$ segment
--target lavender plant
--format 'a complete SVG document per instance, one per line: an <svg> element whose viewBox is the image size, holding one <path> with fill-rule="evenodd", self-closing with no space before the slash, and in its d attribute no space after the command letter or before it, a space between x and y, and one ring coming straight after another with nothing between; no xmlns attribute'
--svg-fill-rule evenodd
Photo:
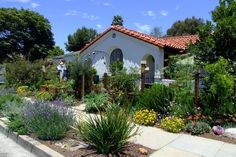
<svg viewBox="0 0 236 157"><path fill-rule="evenodd" d="M35 133L38 138L45 140L57 140L63 138L68 130L70 125L72 125L74 118L74 116L72 112L68 110L68 108L59 104L59 105L55 104L51 104L47 102L42 102L38 101L32 104L27 104L25 105L24 114L25 125L27 129L30 133Z"/></svg>

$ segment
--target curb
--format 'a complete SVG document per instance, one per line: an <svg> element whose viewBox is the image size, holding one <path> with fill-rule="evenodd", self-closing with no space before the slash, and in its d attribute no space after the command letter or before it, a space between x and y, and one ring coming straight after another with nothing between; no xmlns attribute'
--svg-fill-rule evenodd
<svg viewBox="0 0 236 157"><path fill-rule="evenodd" d="M26 135L18 135L18 134L14 132L10 132L5 123L0 120L0 132L1 132L9 138L10 138L15 142L20 145L25 149L27 150L38 157L64 157L64 156L55 151L48 147L44 145L30 137Z"/></svg>

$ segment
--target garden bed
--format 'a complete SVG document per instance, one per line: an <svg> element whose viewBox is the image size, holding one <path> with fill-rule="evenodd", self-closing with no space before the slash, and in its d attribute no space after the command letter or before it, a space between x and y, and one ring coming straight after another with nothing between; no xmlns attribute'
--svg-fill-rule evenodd
<svg viewBox="0 0 236 157"><path fill-rule="evenodd" d="M102 154L98 154L95 149L92 148L81 141L78 137L77 131L71 130L67 133L66 137L61 140L53 141L46 141L37 139L35 136L31 136L43 144L58 152L66 157L84 157L82 156L91 157L104 157L106 156ZM128 145L120 155L120 157L138 157L136 156L143 157L148 156L154 152L155 150L145 147L141 145L130 143ZM141 154L139 150L141 148L146 149L148 153L145 155ZM111 155L110 155L108 156L113 156Z"/></svg>

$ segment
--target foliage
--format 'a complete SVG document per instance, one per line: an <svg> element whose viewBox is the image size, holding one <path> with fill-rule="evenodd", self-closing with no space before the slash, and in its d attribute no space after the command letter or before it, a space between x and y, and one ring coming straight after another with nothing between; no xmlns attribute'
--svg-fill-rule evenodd
<svg viewBox="0 0 236 157"><path fill-rule="evenodd" d="M27 134L28 131L27 130L25 126L23 116L21 115L16 115L15 117L11 118L8 124L8 127L10 131L12 131L16 132L20 135L24 135Z"/></svg>
<svg viewBox="0 0 236 157"><path fill-rule="evenodd" d="M236 113L236 106L233 98L234 94L234 78L228 71L228 63L226 59L220 58L217 62L213 64L209 64L205 66L205 69L207 73L207 75L204 79L205 83L205 88L201 91L200 96L202 103L203 107L202 108L204 114L214 116L226 114L232 114Z"/></svg>
<svg viewBox="0 0 236 157"><path fill-rule="evenodd" d="M160 84L153 84L151 88L147 89L145 89L143 93L140 94L139 101L139 107L143 108L152 109L156 112L160 113L161 114L167 114L170 110L170 105L173 98L173 91L168 87L164 85Z"/></svg>
<svg viewBox="0 0 236 157"><path fill-rule="evenodd" d="M195 66L191 63L193 60L192 56L188 54L186 54L182 55L174 56L170 57L170 63L166 69L165 68L165 72L170 78L175 80L175 82L171 85L170 85L174 92L174 98L172 103L171 104L171 111L172 115L175 115L181 117L187 117L187 116L195 114L195 105L193 100L194 96L193 89L193 75Z"/></svg>
<svg viewBox="0 0 236 157"><path fill-rule="evenodd" d="M209 133L211 130L211 128L207 123L203 122L199 122L193 123L195 122L190 122L186 124L185 129L185 130L193 135L200 135L205 133Z"/></svg>
<svg viewBox="0 0 236 157"><path fill-rule="evenodd" d="M48 50L52 48L54 44L53 35L51 31L51 27L49 21L44 17L38 13L33 11L23 9L7 8L0 8L0 47L1 51L0 52L0 63L8 59L12 59L11 55L12 56L16 55L21 55L28 59L32 61L38 59L46 57Z"/></svg>
<svg viewBox="0 0 236 157"><path fill-rule="evenodd" d="M235 46L236 38L236 13L235 15L236 9L236 1L232 0L219 0L219 4L212 13L212 19L214 23L208 22L207 25L201 27L199 34L200 40L197 44L191 46L189 51L195 55L196 55L196 60L198 64L207 63L213 63L217 61L220 57L224 57L225 59L229 60L230 66L233 68L234 72L234 76L236 73L236 64L234 63L236 60L236 44Z"/></svg>
<svg viewBox="0 0 236 157"><path fill-rule="evenodd" d="M73 79L74 80L73 85L73 87L76 93L76 96L81 97L81 91L82 77L84 74L85 86L85 94L90 93L92 89L92 81L93 75L97 74L96 73L96 69L94 69L89 61L87 63L80 61L76 60L72 65L71 70L71 79Z"/></svg>
<svg viewBox="0 0 236 157"><path fill-rule="evenodd" d="M108 94L104 93L97 94L93 93L89 93L91 94L86 95L84 99L86 106L85 108L86 112L92 113L95 112L103 111L108 107L109 103L109 99Z"/></svg>
<svg viewBox="0 0 236 157"><path fill-rule="evenodd" d="M116 25L123 26L123 18L119 15L115 15L117 16L113 16L113 20L111 25Z"/></svg>
<svg viewBox="0 0 236 157"><path fill-rule="evenodd" d="M136 135L136 131L134 131L135 125L129 122L128 119L128 115L123 111L118 108L114 108L107 110L107 111L105 115L96 115L93 117L88 117L87 120L82 123L78 125L78 130L80 135L82 139L90 145L96 148L96 149L99 153L106 154L117 154L123 150L128 143L128 141L132 136Z"/></svg>
<svg viewBox="0 0 236 157"><path fill-rule="evenodd" d="M15 119L13 118L21 114L22 113L22 109L23 105L24 105L22 101L18 101L14 100L15 101L7 101L3 106L2 112L4 116L11 120L11 119Z"/></svg>
<svg viewBox="0 0 236 157"><path fill-rule="evenodd" d="M30 91L28 86L19 86L17 89L16 93L18 94L16 95L23 96L29 96L31 93L31 91Z"/></svg>
<svg viewBox="0 0 236 157"><path fill-rule="evenodd" d="M37 83L39 83L41 79L42 74L41 71L42 61L36 61L33 63L27 60L20 58L17 59L13 61L15 62L7 63L6 66L6 84L9 86L15 86L15 87L24 85L25 86L34 87L36 88Z"/></svg>
<svg viewBox="0 0 236 157"><path fill-rule="evenodd" d="M163 33L161 27L154 27L150 34L151 35L155 37L162 37L163 35Z"/></svg>
<svg viewBox="0 0 236 157"><path fill-rule="evenodd" d="M48 51L48 57L52 57L59 56L64 54L64 50L62 49L58 46L54 46L53 48Z"/></svg>
<svg viewBox="0 0 236 157"><path fill-rule="evenodd" d="M206 122L211 120L211 117L207 116L204 115L200 113L195 113L197 114L188 116L187 121L195 123L198 122Z"/></svg>
<svg viewBox="0 0 236 157"><path fill-rule="evenodd" d="M70 124L71 126L73 122L73 113L69 112L67 108L63 106L59 106L53 105L49 103L36 101L32 104L27 104L24 109L24 115L25 125L29 133L35 133L38 138L45 140L57 140L62 138L65 136L66 132L69 128Z"/></svg>
<svg viewBox="0 0 236 157"><path fill-rule="evenodd" d="M94 39L97 35L97 33L95 29L83 27L82 28L78 28L74 34L68 36L68 40L66 44L65 44L67 52L68 51L74 51L72 52L78 51L83 48L83 47Z"/></svg>
<svg viewBox="0 0 236 157"><path fill-rule="evenodd" d="M190 115L194 115L196 113L196 109L195 105L193 101L193 96L194 98L193 92L188 89L182 88L175 88L174 93L175 93L174 100L171 104L170 111L172 115L175 115L179 117L188 117Z"/></svg>
<svg viewBox="0 0 236 157"><path fill-rule="evenodd" d="M55 97L54 96L52 93L45 91L41 91L37 92L35 96L36 96L36 98L40 100L47 101L51 100Z"/></svg>
<svg viewBox="0 0 236 157"><path fill-rule="evenodd" d="M134 122L142 125L154 125L157 117L156 118L157 113L152 110L144 109L142 110L136 111L133 118Z"/></svg>
<svg viewBox="0 0 236 157"><path fill-rule="evenodd" d="M124 68L123 63L124 65L124 63L120 61L114 61L110 66L110 72L114 77L114 75L118 75L120 71L121 72Z"/></svg>
<svg viewBox="0 0 236 157"><path fill-rule="evenodd" d="M200 18L197 18L193 16L192 18L186 18L185 20L181 21L180 20L175 22L167 31L167 35L170 36L189 35L194 35L198 33L198 28L199 26L203 26L204 24L204 20Z"/></svg>
<svg viewBox="0 0 236 157"><path fill-rule="evenodd" d="M1 96L0 97L0 110L4 108L5 107L7 103L15 102L18 103L22 103L22 99L18 96L13 94L9 94Z"/></svg>
<svg viewBox="0 0 236 157"><path fill-rule="evenodd" d="M72 95L67 95L64 100L64 102L67 106L71 106L75 105L76 101L75 97Z"/></svg>
<svg viewBox="0 0 236 157"><path fill-rule="evenodd" d="M113 101L120 104L126 103L125 100L127 100L128 94L131 93L135 92L137 89L137 82L140 76L139 75L137 71L137 69L130 69L129 74L126 69L121 69L123 70L116 70L113 75L109 77L109 93ZM117 67L116 69L118 69Z"/></svg>
<svg viewBox="0 0 236 157"><path fill-rule="evenodd" d="M184 127L184 121L180 118L174 116L172 117L167 117L161 120L160 125L163 129L168 131L170 132L177 133L181 132L181 131Z"/></svg>

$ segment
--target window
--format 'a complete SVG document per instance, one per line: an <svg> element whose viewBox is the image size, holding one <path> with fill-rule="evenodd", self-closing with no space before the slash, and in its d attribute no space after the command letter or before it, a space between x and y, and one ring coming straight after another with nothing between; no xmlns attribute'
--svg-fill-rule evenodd
<svg viewBox="0 0 236 157"><path fill-rule="evenodd" d="M116 49L114 50L113 50L110 56L110 64L111 64L115 61L119 61L123 62L123 54L121 50L122 49Z"/></svg>

